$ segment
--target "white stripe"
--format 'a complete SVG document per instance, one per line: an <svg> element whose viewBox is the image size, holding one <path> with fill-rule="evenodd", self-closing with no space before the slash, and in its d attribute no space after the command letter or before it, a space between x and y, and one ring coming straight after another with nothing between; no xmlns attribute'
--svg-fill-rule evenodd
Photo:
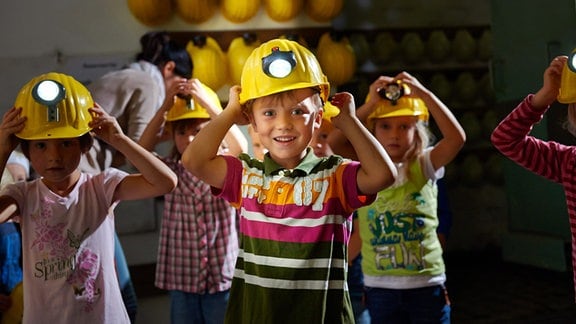
<svg viewBox="0 0 576 324"><path fill-rule="evenodd" d="M282 258L258 255L251 253L247 253L242 249L240 249L238 257L243 258L245 262L253 263L258 265L282 267L287 268L297 268L301 269L310 268L341 268L343 269L346 264L343 259L332 259L327 258L307 259L298 259Z"/></svg>
<svg viewBox="0 0 576 324"><path fill-rule="evenodd" d="M348 290L347 282L342 280L332 280L328 282L317 280L289 280L265 278L252 275L247 275L242 269L236 269L235 272L234 277L243 279L247 283L253 285L269 288L286 289L324 290L329 289L341 289Z"/></svg>
<svg viewBox="0 0 576 324"><path fill-rule="evenodd" d="M311 228L321 226L327 224L336 224L340 225L344 223L345 219L342 215L325 215L319 218L307 218L301 219L285 217L281 218L276 218L268 217L262 213L249 211L248 212L243 206L241 209L241 215L248 220L252 221L256 221L289 226L294 227L307 227Z"/></svg>

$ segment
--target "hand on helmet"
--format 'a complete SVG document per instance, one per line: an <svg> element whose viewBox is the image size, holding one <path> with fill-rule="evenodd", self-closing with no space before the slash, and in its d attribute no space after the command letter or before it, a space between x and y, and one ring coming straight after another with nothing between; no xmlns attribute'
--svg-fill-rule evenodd
<svg viewBox="0 0 576 324"><path fill-rule="evenodd" d="M331 122L338 128L346 122L346 119L352 118L356 118L355 111L355 105L352 94L346 92L336 93L336 94L330 98L330 103L335 106L340 110L339 114L331 118Z"/></svg>
<svg viewBox="0 0 576 324"><path fill-rule="evenodd" d="M0 127L0 140L2 143L6 143L9 145L3 146L10 152L15 149L19 142L19 141L14 134L17 133L23 129L25 125L26 117L21 117L22 108L11 107L4 115L1 122Z"/></svg>
<svg viewBox="0 0 576 324"><path fill-rule="evenodd" d="M92 129L92 131L95 135L103 140L107 143L112 145L114 140L115 139L124 134L116 119L108 114L102 107L95 103L95 105L93 108L89 108L89 111L92 115L92 121L88 124Z"/></svg>

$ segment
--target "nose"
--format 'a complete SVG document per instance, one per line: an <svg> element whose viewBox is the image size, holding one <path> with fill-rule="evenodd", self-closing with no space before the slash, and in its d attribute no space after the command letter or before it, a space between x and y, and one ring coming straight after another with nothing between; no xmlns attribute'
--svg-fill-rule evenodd
<svg viewBox="0 0 576 324"><path fill-rule="evenodd" d="M57 145L54 145L48 144L45 151L46 156L49 162L50 161L59 161L61 160L61 156L59 148Z"/></svg>
<svg viewBox="0 0 576 324"><path fill-rule="evenodd" d="M279 113L276 119L276 127L281 130L286 129L291 129L292 127L292 122L291 113L289 112L282 112L284 113Z"/></svg>
<svg viewBox="0 0 576 324"><path fill-rule="evenodd" d="M399 138L400 133L401 131L399 127L392 127L390 132L393 138Z"/></svg>

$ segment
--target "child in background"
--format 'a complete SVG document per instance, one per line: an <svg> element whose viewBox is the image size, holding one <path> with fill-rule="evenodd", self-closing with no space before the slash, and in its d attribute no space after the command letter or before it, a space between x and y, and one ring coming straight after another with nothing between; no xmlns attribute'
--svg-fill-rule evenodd
<svg viewBox="0 0 576 324"><path fill-rule="evenodd" d="M371 202L378 191L393 183L396 173L390 159L376 141L354 116L353 97L346 93L336 94L331 102L342 111L331 120L349 139L359 154L360 162L346 161L336 156L321 158L315 156L309 146L313 134L320 126L323 105L329 95L329 84L313 54L296 42L284 39L274 39L261 45L253 51L246 61L241 78L241 87L231 87L228 107L201 130L183 154L182 160L185 167L213 187L213 192L229 201L240 210L240 247L226 315L226 323L354 323L350 300L346 285L347 243L349 238L352 212L357 208ZM247 124L248 118L268 152L262 161L243 155L236 157L218 155L219 143L233 124Z"/></svg>
<svg viewBox="0 0 576 324"><path fill-rule="evenodd" d="M437 209L437 188L434 183L441 175L444 166L454 159L465 142L465 133L449 109L415 78L404 71L394 77L381 76L371 86L366 102L357 112L359 119L366 120L367 126L390 156L398 169L398 177L393 185L379 192L375 202L358 210L359 228L357 232L361 238L362 267L366 292L366 302L373 323L398 323L413 322L450 323L450 307L444 285L446 278L441 244L436 233L438 224ZM430 135L427 124L430 111L443 136L435 145L429 147Z"/></svg>
<svg viewBox="0 0 576 324"><path fill-rule="evenodd" d="M554 141L545 141L529 135L534 125L540 122L546 112L554 102L562 98L561 94L570 95L574 90L573 75L573 71L568 65L568 56L556 56L543 73L543 85L536 93L527 95L525 99L507 116L500 123L494 130L491 136L492 143L501 153L519 165L538 175L562 185L564 189L569 218L572 240L572 259L573 269L576 269L576 172L575 168L576 146L565 145ZM576 98L570 98L567 113L566 129L576 137ZM573 271L573 278L576 289L576 271Z"/></svg>
<svg viewBox="0 0 576 324"><path fill-rule="evenodd" d="M258 135L254 130L254 128L250 125L248 125L247 128L249 137L250 137L253 156L257 159L263 161L264 159L264 155L265 155L267 151L265 147L262 144Z"/></svg>
<svg viewBox="0 0 576 324"><path fill-rule="evenodd" d="M11 221L0 224L0 320L4 314L12 306L13 302L11 295L13 289L22 281L21 252L21 237L20 230L17 224ZM18 150L13 150L8 159L2 176L2 180L0 184L0 190L7 184L26 180L29 175L29 162L23 154Z"/></svg>
<svg viewBox="0 0 576 324"><path fill-rule="evenodd" d="M20 182L8 185L0 191L0 211L11 211L7 216L20 223L22 234L24 285L24 323L130 323L129 318L123 303L114 265L114 216L112 211L119 201L149 198L166 193L176 186L176 176L156 158L123 134L116 120L105 113L101 107L94 103L88 90L71 76L57 73L47 73L34 78L20 90L13 108L6 112L0 125L0 142L5 143L0 149L0 167L4 167L9 155L18 144L40 178L27 182ZM81 155L89 150L92 142L91 130L109 145L118 150L141 172L129 175L111 167L98 175L83 173L78 169Z"/></svg>
<svg viewBox="0 0 576 324"><path fill-rule="evenodd" d="M205 123L219 114L222 110L218 96L209 88L196 79L192 79L182 93L191 96L192 100L183 99L176 97L174 107L159 110L150 122L141 137L140 144L145 148L153 152L155 145L168 135L174 142L172 156L160 158L178 175L179 180L176 189L165 195L164 206L164 214L161 226L155 284L158 288L170 291L171 301L171 323L223 323L238 250L237 221L236 211L226 200L211 195L209 186L184 168L180 160L183 152ZM227 133L219 150L221 154L234 156L247 151L247 140L236 125Z"/></svg>

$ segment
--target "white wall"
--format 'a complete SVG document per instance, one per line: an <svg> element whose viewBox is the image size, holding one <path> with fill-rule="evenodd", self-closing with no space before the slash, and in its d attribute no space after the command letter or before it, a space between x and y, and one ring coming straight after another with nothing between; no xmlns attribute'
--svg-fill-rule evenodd
<svg viewBox="0 0 576 324"><path fill-rule="evenodd" d="M53 70L70 74L81 73L82 60L96 61L100 66L104 62L122 61L133 57L139 49L139 38L145 32L152 29L175 31L218 30L280 28L291 28L297 26L323 26L312 21L303 14L288 23L278 23L269 19L261 8L259 14L247 23L235 24L226 21L218 12L206 23L195 25L185 23L175 14L172 20L167 24L153 28L145 26L137 21L131 14L125 0L19 0L17 1L0 1L0 72L0 94L0 112L5 111L12 103L19 88L34 76ZM102 69L97 69L94 73L99 74Z"/></svg>

